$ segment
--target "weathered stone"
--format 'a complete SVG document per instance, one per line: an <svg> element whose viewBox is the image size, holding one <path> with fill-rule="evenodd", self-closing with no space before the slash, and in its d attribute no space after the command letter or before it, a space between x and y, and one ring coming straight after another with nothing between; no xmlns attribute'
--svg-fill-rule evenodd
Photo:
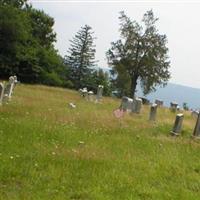
<svg viewBox="0 0 200 200"><path fill-rule="evenodd" d="M132 107L133 99L132 99L128 97L124 96L123 98L122 96L122 100L120 108L121 109L124 111L131 111L132 109Z"/></svg>
<svg viewBox="0 0 200 200"><path fill-rule="evenodd" d="M4 93L4 84L2 83L0 83L0 105L2 105Z"/></svg>
<svg viewBox="0 0 200 200"><path fill-rule="evenodd" d="M132 108L132 112L135 113L139 114L141 110L142 104L142 100L139 98L135 98L134 100L133 98Z"/></svg>
<svg viewBox="0 0 200 200"><path fill-rule="evenodd" d="M178 107L178 103L174 102L171 102L170 105L170 109L172 112L176 112Z"/></svg>
<svg viewBox="0 0 200 200"><path fill-rule="evenodd" d="M81 92L82 92L81 96L82 94L82 97L87 98L88 94L87 88L83 88Z"/></svg>
<svg viewBox="0 0 200 200"><path fill-rule="evenodd" d="M195 118L198 118L199 113L200 112L196 110L191 112L191 116Z"/></svg>
<svg viewBox="0 0 200 200"><path fill-rule="evenodd" d="M198 138L200 138L200 114L199 112L198 116L195 127L193 133L193 137Z"/></svg>
<svg viewBox="0 0 200 200"><path fill-rule="evenodd" d="M150 108L150 112L149 119L151 121L155 121L156 119L157 109L158 105L156 104L152 104Z"/></svg>
<svg viewBox="0 0 200 200"><path fill-rule="evenodd" d="M162 100L156 99L155 101L155 105L156 103L158 107L160 107L164 105L164 102Z"/></svg>
<svg viewBox="0 0 200 200"><path fill-rule="evenodd" d="M3 101L5 101L10 100L13 92L14 85L14 81L15 81L13 76L11 76L10 78L9 76L9 81L6 85L4 90L4 94Z"/></svg>
<svg viewBox="0 0 200 200"><path fill-rule="evenodd" d="M176 117L174 125L172 132L171 130L172 135L178 136L180 133L182 128L182 124L184 116L181 112L180 114L177 114Z"/></svg>
<svg viewBox="0 0 200 200"><path fill-rule="evenodd" d="M88 94L88 101L94 101L94 95L93 91L89 91Z"/></svg>
<svg viewBox="0 0 200 200"><path fill-rule="evenodd" d="M14 87L20 82L17 80L17 76L13 76L14 80Z"/></svg>
<svg viewBox="0 0 200 200"><path fill-rule="evenodd" d="M103 91L104 86L100 85L99 85L97 90L96 101L98 102L102 99Z"/></svg>

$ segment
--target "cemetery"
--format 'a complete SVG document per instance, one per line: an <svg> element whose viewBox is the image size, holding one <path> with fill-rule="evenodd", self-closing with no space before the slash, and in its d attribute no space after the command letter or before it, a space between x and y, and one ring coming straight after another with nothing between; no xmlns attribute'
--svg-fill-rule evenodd
<svg viewBox="0 0 200 200"><path fill-rule="evenodd" d="M0 188L0 200L141 200L200 200L200 114L199 103L200 95L198 71L198 53L199 45L197 39L198 33L198 12L189 13L188 4L183 6L165 3L159 8L156 3L150 4L146 2L125 3L100 1L71 2L63 1L1 0L0 5ZM193 8L197 9L196 4Z"/></svg>
<svg viewBox="0 0 200 200"><path fill-rule="evenodd" d="M191 199L198 199L200 194L199 185L200 172L199 157L200 144L198 139L200 134L200 116L193 117L192 112L180 110L175 112L169 108L152 103L148 105L142 104L139 98L132 99L124 96L121 100L103 96L103 88L99 86L96 94L84 88L78 92L72 90L36 85L30 85L18 84L11 76L6 83L1 83L0 130L0 138L1 146L0 153L1 167L0 174L1 186L0 195L2 199L29 199L30 195L33 199L46 198L61 199L67 196L71 199L101 199L101 196L110 199L120 199L133 194L135 199L144 199L148 196L153 199L160 198L171 198L170 194L175 194L175 200L186 196ZM121 109L124 114L118 118L112 113L117 109ZM116 190L112 189L114 184ZM100 186L101 190L97 191Z"/></svg>

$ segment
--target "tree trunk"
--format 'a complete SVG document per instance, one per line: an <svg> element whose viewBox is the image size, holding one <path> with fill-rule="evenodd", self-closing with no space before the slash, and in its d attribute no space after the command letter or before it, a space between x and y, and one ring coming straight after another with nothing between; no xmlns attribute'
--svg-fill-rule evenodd
<svg viewBox="0 0 200 200"><path fill-rule="evenodd" d="M131 89L130 93L133 99L135 98L135 95L137 83L138 76L133 76L131 79Z"/></svg>

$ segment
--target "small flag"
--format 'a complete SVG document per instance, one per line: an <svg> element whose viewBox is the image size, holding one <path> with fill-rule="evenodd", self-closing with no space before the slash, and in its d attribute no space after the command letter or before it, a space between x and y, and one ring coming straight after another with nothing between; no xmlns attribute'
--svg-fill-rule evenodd
<svg viewBox="0 0 200 200"><path fill-rule="evenodd" d="M116 109L116 111L115 109L113 113L116 118L120 118L124 115L124 111L121 109Z"/></svg>

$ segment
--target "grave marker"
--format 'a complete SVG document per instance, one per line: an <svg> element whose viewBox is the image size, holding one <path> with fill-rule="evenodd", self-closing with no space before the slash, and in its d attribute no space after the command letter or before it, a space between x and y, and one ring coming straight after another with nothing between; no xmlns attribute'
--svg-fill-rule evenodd
<svg viewBox="0 0 200 200"><path fill-rule="evenodd" d="M142 104L142 100L139 98L135 98L134 100L133 98L132 108L132 112L135 113L139 114L141 110Z"/></svg>
<svg viewBox="0 0 200 200"><path fill-rule="evenodd" d="M200 114L199 112L198 117L196 123L195 128L193 132L193 137L196 138L200 138Z"/></svg>
<svg viewBox="0 0 200 200"><path fill-rule="evenodd" d="M158 105L156 104L152 104L150 108L150 112L149 119L151 121L155 121L156 119L157 109Z"/></svg>
<svg viewBox="0 0 200 200"><path fill-rule="evenodd" d="M174 102L171 102L170 105L170 109L172 112L176 112L178 107L178 103Z"/></svg>
<svg viewBox="0 0 200 200"><path fill-rule="evenodd" d="M171 132L171 134L175 136L179 136L182 128L182 124L184 116L181 112L180 114L177 114L176 117L173 129Z"/></svg>
<svg viewBox="0 0 200 200"><path fill-rule="evenodd" d="M156 103L158 107L160 107L164 105L164 102L162 100L158 99L156 99L155 101L155 105Z"/></svg>
<svg viewBox="0 0 200 200"><path fill-rule="evenodd" d="M4 84L2 83L0 83L0 105L2 105L4 93Z"/></svg>
<svg viewBox="0 0 200 200"><path fill-rule="evenodd" d="M97 90L96 101L97 102L98 102L102 99L103 91L104 86L103 85L99 85Z"/></svg>

